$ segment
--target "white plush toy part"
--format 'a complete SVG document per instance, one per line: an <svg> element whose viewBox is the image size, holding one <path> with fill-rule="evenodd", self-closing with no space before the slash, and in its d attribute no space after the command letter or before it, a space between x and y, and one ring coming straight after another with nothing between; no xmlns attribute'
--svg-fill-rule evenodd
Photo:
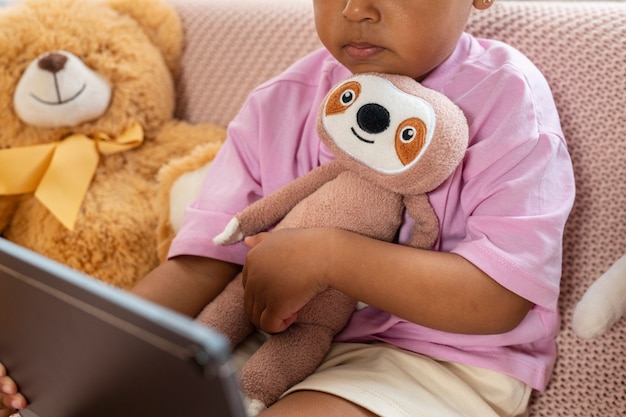
<svg viewBox="0 0 626 417"><path fill-rule="evenodd" d="M108 109L112 93L112 88L107 82L102 75L86 66L83 61L73 54L65 51L45 52L32 61L17 84L14 96L14 107L20 119L31 125L46 128L53 128L67 126L75 126L102 116Z"/></svg>
<svg viewBox="0 0 626 417"><path fill-rule="evenodd" d="M581 338L588 339L599 337L610 329L626 312L626 255L624 255L590 286L577 305L574 312L572 326L576 334Z"/></svg>

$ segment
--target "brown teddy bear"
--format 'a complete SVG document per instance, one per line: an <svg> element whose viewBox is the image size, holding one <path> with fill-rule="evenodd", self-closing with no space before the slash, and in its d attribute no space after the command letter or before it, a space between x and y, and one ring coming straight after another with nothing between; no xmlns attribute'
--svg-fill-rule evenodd
<svg viewBox="0 0 626 417"><path fill-rule="evenodd" d="M25 0L0 9L0 172L0 233L6 238L116 286L128 288L158 264L157 247L157 227L160 215L167 217L168 209L158 191L157 174L160 168L203 143L212 158L225 136L224 128L211 125L191 125L174 118L176 77L183 47L182 27L176 12L162 0Z"/></svg>
<svg viewBox="0 0 626 417"><path fill-rule="evenodd" d="M379 74L360 74L345 80L330 91L319 109L318 132L337 160L321 166L273 193L257 201L235 216L214 240L215 244L231 244L276 225L276 229L300 227L335 227L359 233L379 240L393 241L402 223L405 210L415 222L408 245L429 249L434 245L439 233L439 221L426 195L446 180L462 160L468 144L468 126L463 112L443 95L424 87L409 77ZM298 312L296 321L286 330L273 336L259 348L245 364L241 373L241 385L248 403L248 415L255 415L278 399L284 391L314 371L330 348L333 338L347 323L357 305L356 301L330 287L319 294ZM197 320L226 335L235 347L255 329L244 311L241 273L223 292L200 313Z"/></svg>

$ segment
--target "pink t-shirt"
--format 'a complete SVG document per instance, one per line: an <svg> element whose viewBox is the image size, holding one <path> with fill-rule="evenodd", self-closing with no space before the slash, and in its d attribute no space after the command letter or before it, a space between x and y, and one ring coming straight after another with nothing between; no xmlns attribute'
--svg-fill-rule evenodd
<svg viewBox="0 0 626 417"><path fill-rule="evenodd" d="M531 62L513 48L495 41L478 40L465 33L452 56L424 80L423 84L448 96L465 112L470 128L469 148L462 163L449 179L429 196L440 223L440 236L434 249L461 254L505 287L533 302L534 306L520 325L506 334L477 336L447 333L423 327L372 307L355 312L348 326L336 337L337 341L384 342L434 357L486 368L512 375L538 390L544 390L556 360L555 336L559 329L558 301L561 266L563 229L574 200L574 182L570 159L550 90L544 78ZM282 74L255 89L229 127L227 141L212 164L200 195L188 209L181 230L172 244L169 257L185 254L211 257L242 264L247 250L243 244L217 247L211 241L236 213L254 201L333 158L316 134L317 109L331 87L352 74L323 49L300 60ZM412 221L408 218L401 230L400 242L406 241Z"/></svg>

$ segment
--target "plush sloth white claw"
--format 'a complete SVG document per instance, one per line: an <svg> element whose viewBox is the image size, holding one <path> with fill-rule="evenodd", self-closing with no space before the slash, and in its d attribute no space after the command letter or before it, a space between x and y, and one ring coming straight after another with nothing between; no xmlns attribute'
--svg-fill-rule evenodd
<svg viewBox="0 0 626 417"><path fill-rule="evenodd" d="M235 217L233 217L226 226L223 232L222 232L213 239L213 242L217 245L223 245L235 243L240 241L244 238L243 234L240 229L240 224L238 219Z"/></svg>

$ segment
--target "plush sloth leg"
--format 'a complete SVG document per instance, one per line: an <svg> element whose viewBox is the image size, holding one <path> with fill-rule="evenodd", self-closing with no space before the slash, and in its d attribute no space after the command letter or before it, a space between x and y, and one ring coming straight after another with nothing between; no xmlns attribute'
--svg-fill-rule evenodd
<svg viewBox="0 0 626 417"><path fill-rule="evenodd" d="M255 328L249 320L245 312L243 303L244 297L244 289L242 283L242 275L238 274L214 300L206 306L196 319L199 322L226 336L233 348L245 339Z"/></svg>
<svg viewBox="0 0 626 417"><path fill-rule="evenodd" d="M308 303L298 314L298 320L286 330L273 336L259 348L243 367L241 375L241 384L245 395L256 404L261 403L267 407L277 401L282 393L314 372L330 349L334 337L347 323L355 307L355 301L336 290L330 289L321 293Z"/></svg>

